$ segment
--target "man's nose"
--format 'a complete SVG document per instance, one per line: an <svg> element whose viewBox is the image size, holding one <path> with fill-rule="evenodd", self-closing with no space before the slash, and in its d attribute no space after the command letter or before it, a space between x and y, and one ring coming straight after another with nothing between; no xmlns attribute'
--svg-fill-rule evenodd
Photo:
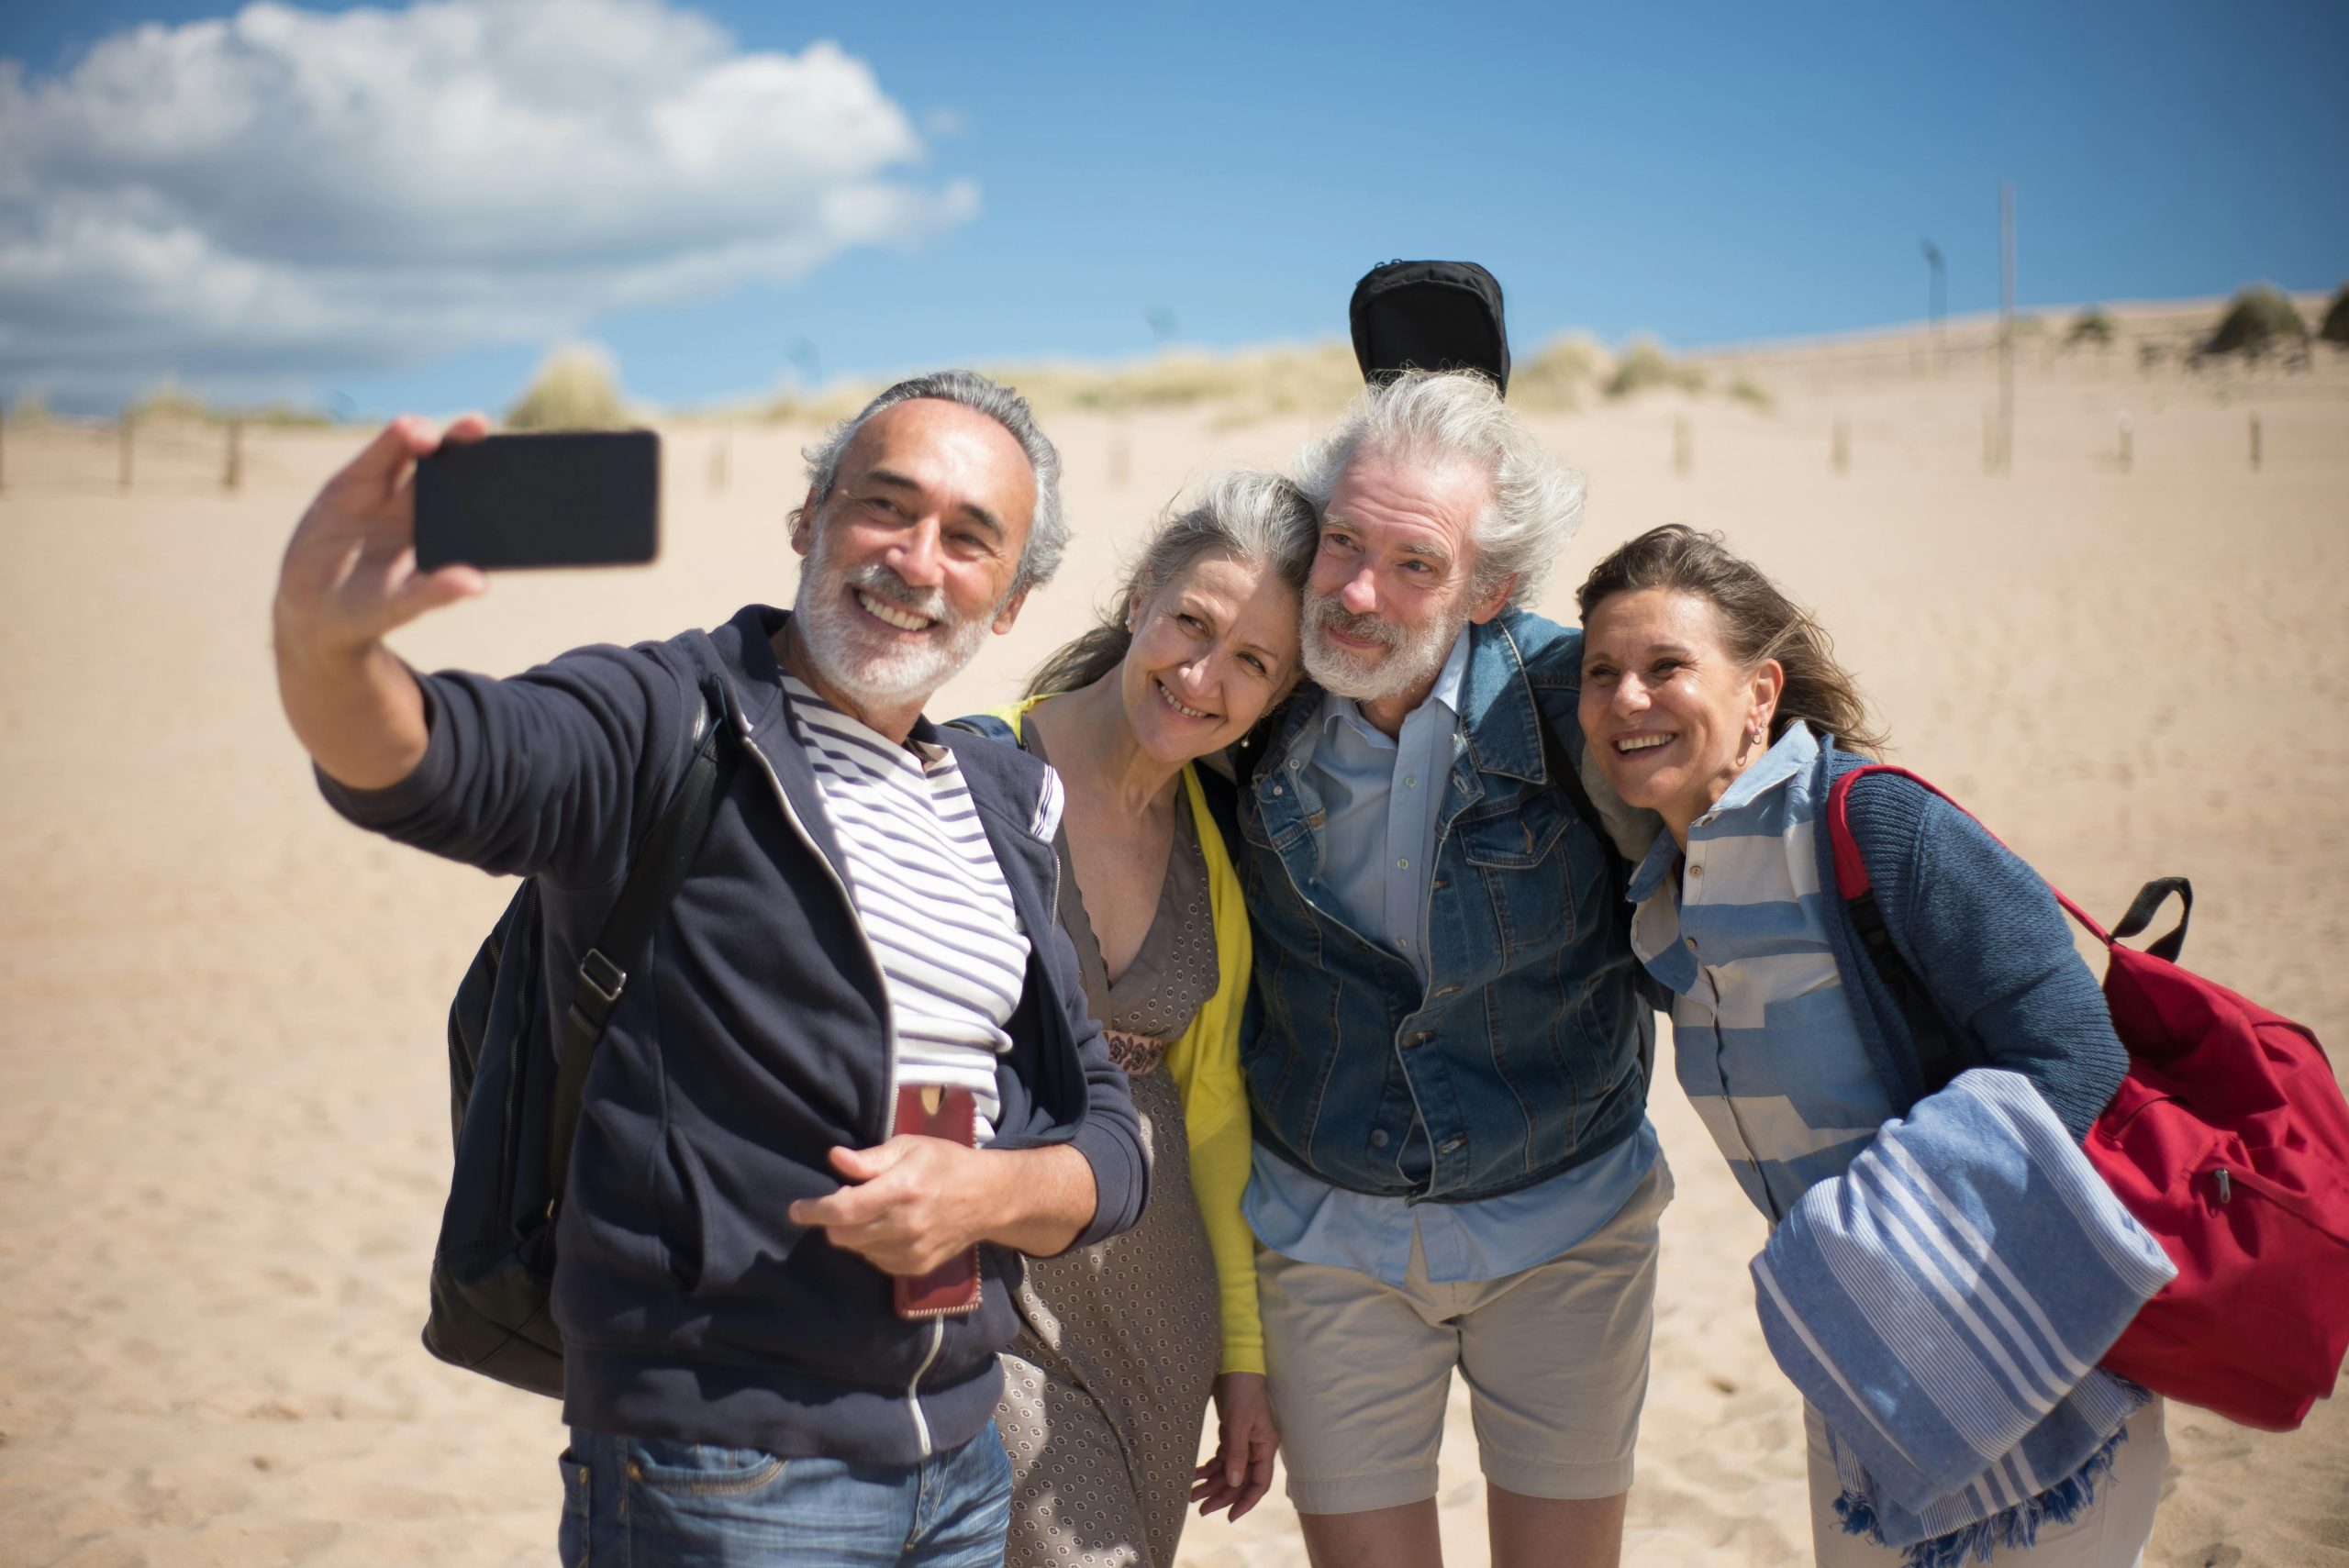
<svg viewBox="0 0 2349 1568"><path fill-rule="evenodd" d="M897 539L885 562L907 584L918 588L935 587L942 582L941 528L937 518L922 518Z"/></svg>
<svg viewBox="0 0 2349 1568"><path fill-rule="evenodd" d="M1338 596L1342 606L1353 614L1364 615L1374 613L1377 606L1377 597L1373 574L1367 567L1351 577L1341 588Z"/></svg>

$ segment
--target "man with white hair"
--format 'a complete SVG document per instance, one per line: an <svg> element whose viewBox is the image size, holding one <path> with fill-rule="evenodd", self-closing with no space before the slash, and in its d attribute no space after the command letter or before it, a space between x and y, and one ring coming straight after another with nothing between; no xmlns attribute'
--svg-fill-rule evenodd
<svg viewBox="0 0 2349 1568"><path fill-rule="evenodd" d="M637 977L605 966L618 1001L589 1072L558 1218L551 1308L564 1340L563 1563L669 1565L902 1563L953 1568L1001 1562L1012 1472L993 1425L1020 1252L1046 1255L1130 1228L1145 1198L1146 1158L1124 1079L1111 1062L1055 911L1058 781L1022 751L930 725L920 707L1052 572L1063 550L1055 454L1016 393L963 372L896 385L808 452L810 484L790 536L806 562L791 614L752 604L718 628L630 648L583 648L515 679L412 673L383 639L417 616L487 587L478 571L415 571L411 466L443 439L417 421L398 420L319 495L288 546L273 614L281 698L332 806L360 826L493 872L537 878L551 1009L558 1019L636 853L691 762L706 684L722 682L742 756ZM900 1117L967 1092L979 1146L899 1133ZM972 1259L974 1307L948 1292L893 1307L893 1280ZM475 417L446 439L479 439Z"/></svg>
<svg viewBox="0 0 2349 1568"><path fill-rule="evenodd" d="M1581 636L1525 611L1580 519L1581 483L1551 462L1480 374L1412 372L1366 392L1334 434L1305 454L1300 482L1320 511L1320 541L1304 601L1304 663L1313 681L1280 722L1242 792L1243 880L1254 927L1256 990L1244 1051L1258 1147L1246 1209L1258 1239L1268 1374L1294 1500L1315 1563L1359 1568L1438 1563L1437 1452L1453 1368L1471 1390L1496 1564L1616 1563L1647 1366L1659 1217L1673 1190L1643 1110L1653 1023L1638 993L1608 844L1577 775Z"/></svg>

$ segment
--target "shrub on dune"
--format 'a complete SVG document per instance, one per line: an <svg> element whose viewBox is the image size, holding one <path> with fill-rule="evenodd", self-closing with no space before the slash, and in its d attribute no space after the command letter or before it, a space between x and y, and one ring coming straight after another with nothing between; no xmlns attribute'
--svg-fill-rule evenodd
<svg viewBox="0 0 2349 1568"><path fill-rule="evenodd" d="M1638 338L1631 340L1605 389L1608 398L1620 399L1659 387L1693 393L1701 391L1705 384L1705 373L1697 367L1674 359L1651 339Z"/></svg>
<svg viewBox="0 0 2349 1568"><path fill-rule="evenodd" d="M1523 408L1569 412L1580 406L1583 396L1613 373L1613 360L1605 349L1588 335L1577 334L1555 338L1530 358L1513 365L1508 392L1508 400Z"/></svg>
<svg viewBox="0 0 2349 1568"><path fill-rule="evenodd" d="M2103 348L2110 346L2115 339L2116 330L2112 317L2102 309L2092 307L2076 317L2066 333L2065 340L2066 348L2084 345Z"/></svg>
<svg viewBox="0 0 2349 1568"><path fill-rule="evenodd" d="M505 426L517 430L571 430L619 428L631 423L620 395L617 366L608 351L595 344L574 344L556 350L541 363L527 390L505 415Z"/></svg>
<svg viewBox="0 0 2349 1568"><path fill-rule="evenodd" d="M2199 352L2204 355L2241 354L2255 359L2275 349L2305 345L2310 336L2306 323L2290 299L2270 285L2264 284L2239 293Z"/></svg>
<svg viewBox="0 0 2349 1568"><path fill-rule="evenodd" d="M2320 338L2329 343L2349 345L2349 283L2344 283L2331 302L2319 331Z"/></svg>

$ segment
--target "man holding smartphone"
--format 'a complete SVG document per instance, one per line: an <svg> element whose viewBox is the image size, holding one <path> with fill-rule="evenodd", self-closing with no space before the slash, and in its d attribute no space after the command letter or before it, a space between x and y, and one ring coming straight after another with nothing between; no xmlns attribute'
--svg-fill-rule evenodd
<svg viewBox="0 0 2349 1568"><path fill-rule="evenodd" d="M1086 1009L1074 956L1053 915L1058 781L1021 751L930 726L920 706L1055 568L1063 545L1056 455L1015 393L969 373L942 373L896 385L810 451L810 486L790 537L806 562L792 613L750 606L719 628L630 648L583 648L515 679L413 673L384 642L397 626L487 587L474 568L415 569L411 469L442 442L480 439L483 423L395 421L311 505L287 549L273 614L281 697L333 806L360 826L493 872L540 879L547 973L567 981L689 760L706 678L726 683L743 755L640 975L625 988L588 1077L559 1227L552 1307L566 1341L563 1562L985 1564L999 1562L1011 1473L992 1426L1017 1251L1045 1255L1122 1231L1141 1214L1148 1171L1131 1102ZM961 1107L974 1146L898 1132L906 1106ZM892 1293L892 1278L947 1278L972 1256L982 1285L967 1310L952 1290Z"/></svg>

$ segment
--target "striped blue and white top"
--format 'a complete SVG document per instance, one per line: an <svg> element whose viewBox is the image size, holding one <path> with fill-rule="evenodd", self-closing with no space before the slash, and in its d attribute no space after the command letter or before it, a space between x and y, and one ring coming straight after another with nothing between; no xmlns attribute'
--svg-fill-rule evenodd
<svg viewBox="0 0 2349 1568"><path fill-rule="evenodd" d="M983 1143L990 1139L998 1109L996 1065L1011 1042L1005 1028L1023 992L1030 945L952 752L918 742L893 743L788 674L783 677L796 729L810 758L825 806L848 864L851 896L884 975L894 1028L897 1083L969 1088L974 1095Z"/></svg>
<svg viewBox="0 0 2349 1568"><path fill-rule="evenodd" d="M1816 842L1825 801L1819 781L1817 740L1798 720L1731 784L1712 809L1692 823L1685 857L1668 834L1660 834L1631 880L1631 946L1652 974L1677 994L1672 1011L1678 1080L1751 1199L1776 1223L1812 1183L1842 1173L1894 1110L1863 1045L1825 932L1831 909L1819 882Z"/></svg>

